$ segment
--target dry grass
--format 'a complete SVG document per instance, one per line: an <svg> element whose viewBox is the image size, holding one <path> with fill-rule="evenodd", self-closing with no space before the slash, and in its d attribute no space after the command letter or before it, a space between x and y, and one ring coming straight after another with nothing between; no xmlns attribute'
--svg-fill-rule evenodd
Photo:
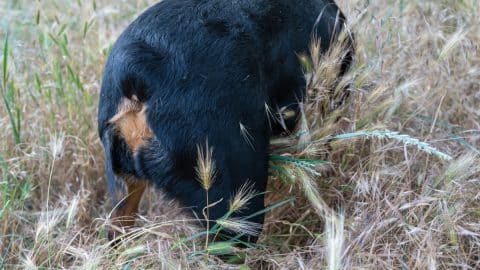
<svg viewBox="0 0 480 270"><path fill-rule="evenodd" d="M194 269L202 268L277 269L464 269L480 269L480 91L480 5L476 0L453 1L338 1L346 13L357 41L357 57L354 69L339 82L335 75L339 50L320 57L312 46L309 78L309 101L304 108L305 115L297 133L290 138L274 141L270 187L269 204L296 198L270 212L258 245L241 252L226 244L204 246L200 232L181 216L172 221L155 203L160 195L150 191L141 211L145 216L117 250L111 249L106 238L109 210L106 204L103 156L95 126L96 104L102 67L111 44L132 18L153 1L122 1L58 0L42 1L9 0L0 2L0 39L5 40L2 61L0 120L0 268L31 268L132 269L137 268ZM205 255L232 250L245 259L235 266ZM343 90L348 84L351 94L348 101L339 106ZM229 220L228 226L238 227L248 225ZM159 207L174 212L170 205Z"/></svg>

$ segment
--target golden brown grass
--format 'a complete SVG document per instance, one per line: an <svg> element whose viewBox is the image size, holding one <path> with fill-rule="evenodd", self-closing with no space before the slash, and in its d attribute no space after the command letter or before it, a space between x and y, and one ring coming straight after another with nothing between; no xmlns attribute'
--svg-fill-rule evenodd
<svg viewBox="0 0 480 270"><path fill-rule="evenodd" d="M212 268L277 269L480 269L480 99L480 27L480 5L476 0L452 1L338 1L348 17L357 41L356 63L352 71L339 81L335 76L339 49L326 56L318 56L313 45L308 74L310 100L304 107L304 116L295 135L273 141L269 204L296 198L269 212L258 246L237 252L244 262L231 265L206 255L235 248L224 244L204 246L202 232L168 205L155 205L161 195L150 190L141 210L144 216L116 250L110 248L106 235L110 208L106 204L103 154L96 132L95 115L101 71L110 45L133 17L154 1L74 1L56 0L42 1L9 0L0 2L0 39L5 40L7 59L2 56L0 131L0 268L56 269L61 268L102 269L134 268L195 269ZM343 88L348 85L351 94L347 102L339 106ZM234 220L226 220L233 229L248 225Z"/></svg>

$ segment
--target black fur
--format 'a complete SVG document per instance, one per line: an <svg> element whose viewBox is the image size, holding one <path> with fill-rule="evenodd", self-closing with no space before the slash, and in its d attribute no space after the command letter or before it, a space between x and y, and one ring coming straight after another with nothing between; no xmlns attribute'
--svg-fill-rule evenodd
<svg viewBox="0 0 480 270"><path fill-rule="evenodd" d="M216 180L209 194L210 202L222 201L210 210L210 219L218 219L226 213L230 198L248 179L259 193L265 192L268 168L269 138L284 131L280 124L267 118L266 105L274 110L285 107L298 111L298 103L305 96L305 81L298 57L298 53L307 53L312 35L322 39L322 50L327 49L335 34L341 30L344 18L334 1L325 0L165 0L148 9L127 28L119 38L112 50L105 68L101 92L98 119L99 132L106 152L108 181L111 189L115 189L115 175L128 174L151 182L188 207L192 207L199 217L205 205L205 192L198 183L194 168L197 160L196 145L204 146L207 140L214 150L214 160L218 169ZM121 98L135 96L147 106L147 120L155 136L133 156L123 140L113 130L108 121L116 114ZM248 208L241 213L244 217L264 209L264 195L260 194L251 201ZM353 57L351 52L344 60L344 71L348 68ZM253 217L249 220L263 224L264 214ZM251 140L241 133L240 124L245 127ZM295 124L295 118L286 123L290 130Z"/></svg>

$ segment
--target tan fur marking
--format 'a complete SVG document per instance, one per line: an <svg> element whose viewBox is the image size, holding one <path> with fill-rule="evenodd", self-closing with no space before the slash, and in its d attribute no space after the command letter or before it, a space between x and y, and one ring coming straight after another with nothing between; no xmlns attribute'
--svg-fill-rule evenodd
<svg viewBox="0 0 480 270"><path fill-rule="evenodd" d="M143 194L147 186L147 182L140 180L134 180L132 181L127 181L127 190L128 194L125 199L123 207L117 209L114 213L114 218L118 218L123 219L122 227L127 226L133 226L138 209L139 204L141 200Z"/></svg>
<svg viewBox="0 0 480 270"><path fill-rule="evenodd" d="M137 215L139 205L142 198L144 192L147 187L147 183L146 181L130 178L125 180L127 188L127 194L125 198L122 197L123 203L116 208L113 213L112 218L112 222L113 228L108 231L110 241L111 240L115 239L118 234L117 230L122 231L133 226L135 223L135 219Z"/></svg>
<svg viewBox="0 0 480 270"><path fill-rule="evenodd" d="M125 141L131 150L135 152L148 140L153 137L153 133L148 125L146 117L146 109L145 105L138 101L138 99L133 95L131 99L124 98L118 109L118 113L113 117L111 118L109 122L115 125L117 130Z"/></svg>

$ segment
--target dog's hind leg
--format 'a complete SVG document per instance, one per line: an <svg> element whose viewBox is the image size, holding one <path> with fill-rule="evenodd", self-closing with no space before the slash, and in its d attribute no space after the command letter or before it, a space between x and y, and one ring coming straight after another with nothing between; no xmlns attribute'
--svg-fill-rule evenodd
<svg viewBox="0 0 480 270"><path fill-rule="evenodd" d="M102 142L105 150L106 168L108 191L114 208L111 215L112 221L112 226L108 232L108 237L111 241L124 230L124 228L134 226L135 219L142 196L147 186L148 182L135 175L133 156L127 144L117 133L112 127L109 127L102 137Z"/></svg>
<svg viewBox="0 0 480 270"><path fill-rule="evenodd" d="M114 200L119 202L113 207L115 207L112 214L112 228L109 230L108 235L109 240L115 239L118 233L123 233L124 229L131 227L135 224L135 219L138 211L138 207L142 198L143 194L146 189L147 185L146 181L141 180L131 177L125 177L125 184L126 188L122 186L117 188L114 192Z"/></svg>

